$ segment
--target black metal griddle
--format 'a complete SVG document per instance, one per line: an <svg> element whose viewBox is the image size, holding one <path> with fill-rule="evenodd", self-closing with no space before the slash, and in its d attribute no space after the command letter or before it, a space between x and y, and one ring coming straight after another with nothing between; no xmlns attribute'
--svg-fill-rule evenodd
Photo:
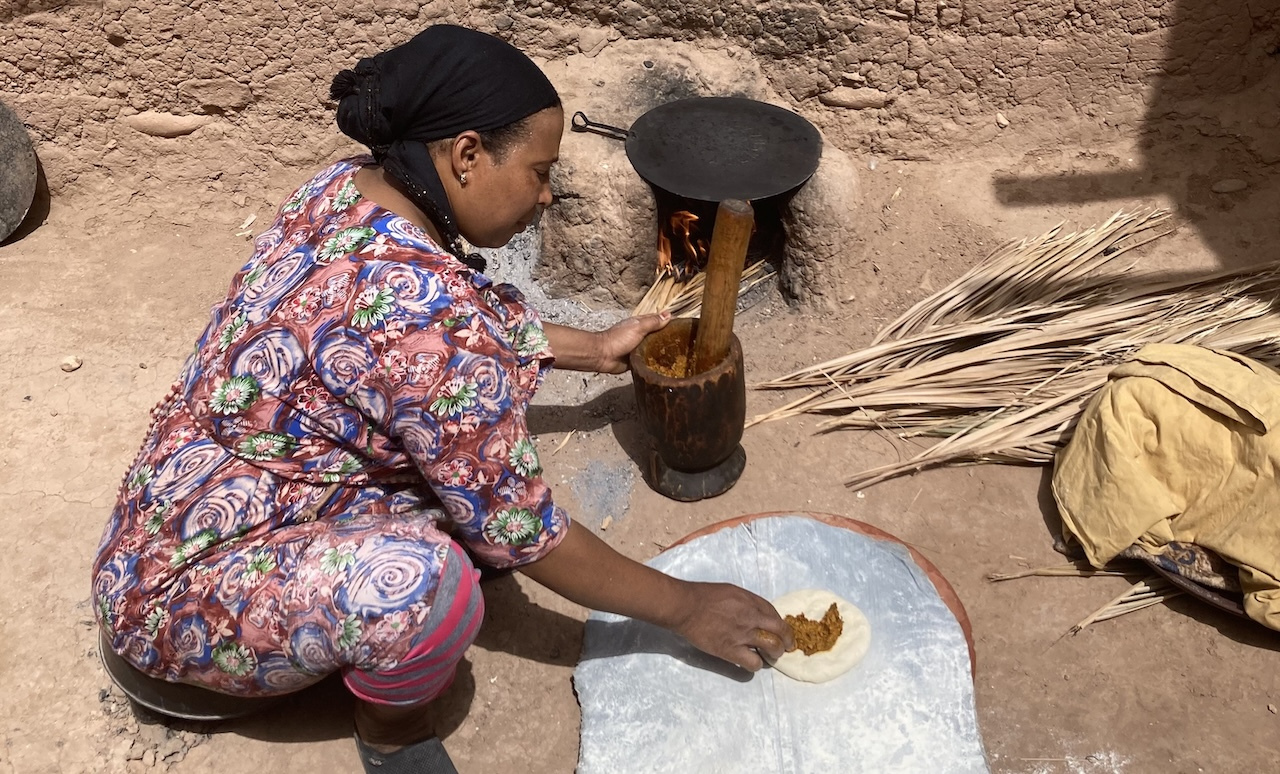
<svg viewBox="0 0 1280 774"><path fill-rule="evenodd" d="M575 113L571 123L573 131L598 133L626 142L626 153L638 175L653 185L681 197L708 202L730 199L762 200L791 191L808 181L817 169L822 150L821 134L810 122L790 110L754 100L735 97L694 97L663 104L643 114L628 130L594 122L581 112Z"/></svg>
<svg viewBox="0 0 1280 774"><path fill-rule="evenodd" d="M32 204L36 190L38 171L36 158L26 127L7 105L0 101L0 242L9 237L21 224Z"/></svg>

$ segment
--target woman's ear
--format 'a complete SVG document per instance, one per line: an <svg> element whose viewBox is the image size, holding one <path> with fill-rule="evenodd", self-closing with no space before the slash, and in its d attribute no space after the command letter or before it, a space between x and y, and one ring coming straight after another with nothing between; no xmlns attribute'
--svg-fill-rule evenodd
<svg viewBox="0 0 1280 774"><path fill-rule="evenodd" d="M459 177L469 172L475 168L478 162L479 153L483 147L480 137L475 131L468 130L455 137L452 146L451 161L455 177Z"/></svg>

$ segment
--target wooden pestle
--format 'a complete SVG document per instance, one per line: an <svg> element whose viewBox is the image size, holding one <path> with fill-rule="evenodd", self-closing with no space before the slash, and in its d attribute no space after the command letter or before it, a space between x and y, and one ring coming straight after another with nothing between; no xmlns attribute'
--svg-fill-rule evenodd
<svg viewBox="0 0 1280 774"><path fill-rule="evenodd" d="M701 314L696 334L690 376L705 372L718 364L728 356L739 288L749 242L754 228L754 211L748 201L730 199L719 203L711 244L702 299Z"/></svg>

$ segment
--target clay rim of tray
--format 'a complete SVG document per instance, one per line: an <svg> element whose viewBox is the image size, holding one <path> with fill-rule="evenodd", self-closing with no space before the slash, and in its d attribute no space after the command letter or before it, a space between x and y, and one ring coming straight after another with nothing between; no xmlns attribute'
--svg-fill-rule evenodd
<svg viewBox="0 0 1280 774"><path fill-rule="evenodd" d="M976 658L971 623L962 602L949 582L932 563L911 545L891 534L872 525L839 515L823 513L796 511L775 511L736 517L712 524L686 535L666 548L663 552L726 528L742 525L759 519L791 516L807 518L832 526L845 529L877 539L897 543L907 548L913 560L924 571L942 600L947 606L961 627L968 647L971 667L971 677L976 678Z"/></svg>

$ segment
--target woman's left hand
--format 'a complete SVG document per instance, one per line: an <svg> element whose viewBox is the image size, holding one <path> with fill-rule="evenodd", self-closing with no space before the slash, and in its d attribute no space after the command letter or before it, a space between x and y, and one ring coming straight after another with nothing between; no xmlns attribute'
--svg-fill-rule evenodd
<svg viewBox="0 0 1280 774"><path fill-rule="evenodd" d="M670 320L670 312L662 312L628 318L597 334L600 339L600 355L599 364L596 370L602 373L620 374L629 370L629 356L645 336L664 327Z"/></svg>

